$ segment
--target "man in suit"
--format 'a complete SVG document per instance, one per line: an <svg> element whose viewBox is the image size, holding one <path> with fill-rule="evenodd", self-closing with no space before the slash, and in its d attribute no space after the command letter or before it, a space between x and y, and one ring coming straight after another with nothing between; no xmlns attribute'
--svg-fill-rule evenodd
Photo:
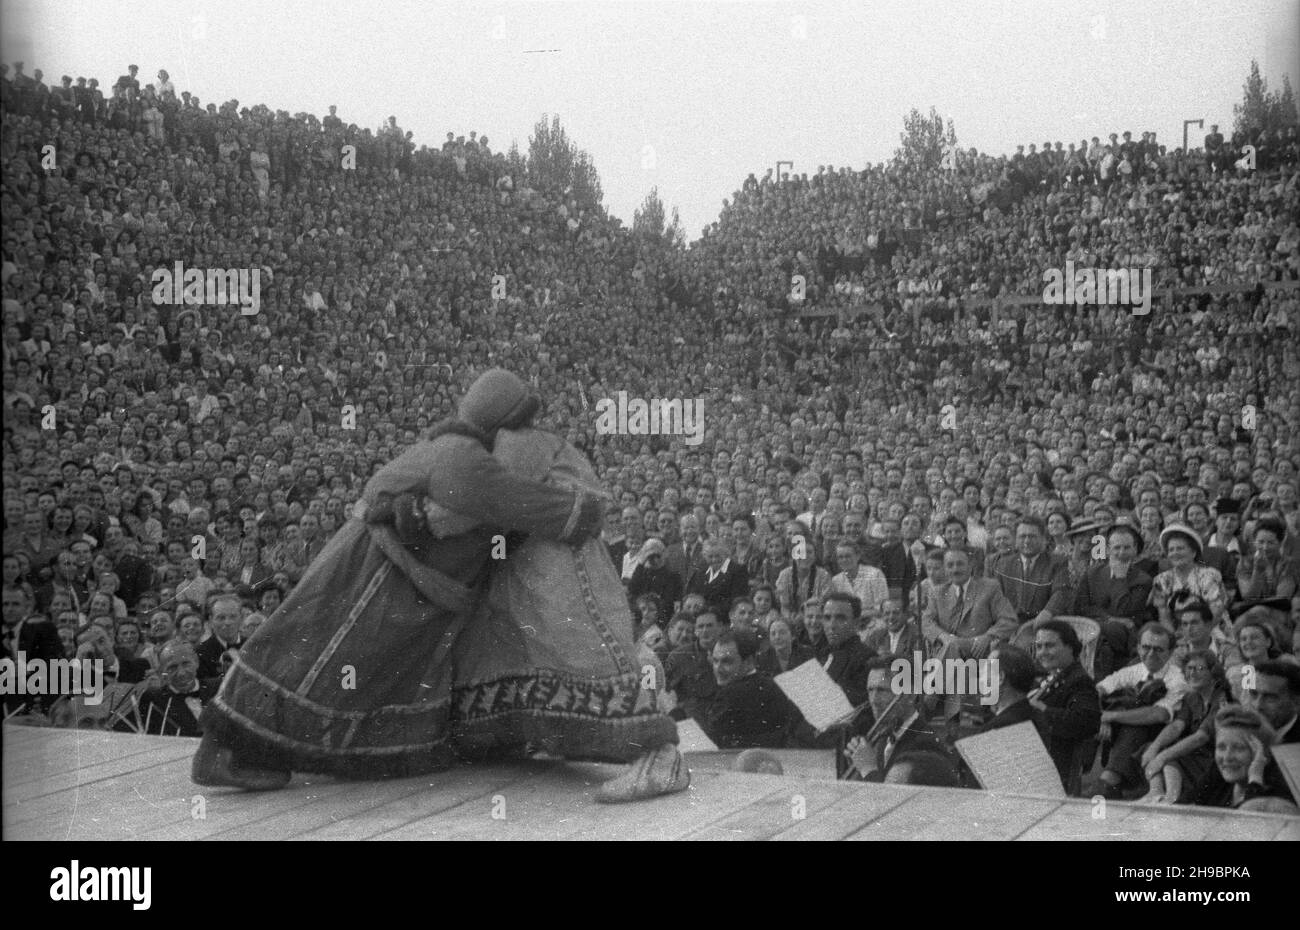
<svg viewBox="0 0 1300 930"><path fill-rule="evenodd" d="M1288 661L1270 660L1256 665L1255 688L1243 689L1243 703L1259 712L1269 723L1277 735L1277 744L1300 744L1300 666Z"/></svg>
<svg viewBox="0 0 1300 930"><path fill-rule="evenodd" d="M931 644L933 656L943 662L951 660L986 659L995 643L1007 642L1016 630L1015 611L997 583L990 579L972 577L970 554L963 548L948 548L944 555L944 572L949 582L936 591L922 612L921 629L924 642ZM963 695L945 695L943 717L948 722L960 715Z"/></svg>
<svg viewBox="0 0 1300 930"><path fill-rule="evenodd" d="M883 626L872 631L865 639L865 644L877 655L874 664L887 664L898 657L911 660L915 651L923 651L920 636L915 624L911 623L900 601L891 596L882 607Z"/></svg>
<svg viewBox="0 0 1300 930"><path fill-rule="evenodd" d="M694 620L694 640L680 646L670 654L664 664L666 689L674 693L676 705L671 715L676 721L699 715L702 709L716 694L718 685L711 665L711 651L722 629L718 616L706 608Z"/></svg>
<svg viewBox="0 0 1300 930"><path fill-rule="evenodd" d="M148 660L121 656L116 652L114 638L110 629L94 623L85 629L77 638L78 645L76 659L102 662L103 677L106 684L138 684L147 678L151 671Z"/></svg>
<svg viewBox="0 0 1300 930"><path fill-rule="evenodd" d="M229 650L237 650L243 645L238 632L242 622L241 602L235 595L220 595L209 604L210 615L208 627L210 635L197 646L197 654L199 662L198 677L202 679L223 677L226 670L222 660Z"/></svg>
<svg viewBox="0 0 1300 930"><path fill-rule="evenodd" d="M640 511L633 505L622 510L621 522L625 536L609 546L610 557L625 584L630 582L633 573L639 563L638 556L644 540L644 526Z"/></svg>
<svg viewBox="0 0 1300 930"><path fill-rule="evenodd" d="M140 721L146 733L154 735L171 735L201 737L203 733L198 721L201 711L218 691L220 679L198 679L198 658L193 646L181 640L172 640L161 649L159 670L164 682L158 687L147 690L141 697L139 707Z"/></svg>
<svg viewBox="0 0 1300 930"><path fill-rule="evenodd" d="M703 549L706 567L694 573L686 584L686 592L702 594L709 608L720 617L728 617L731 604L735 598L747 596L749 591L747 572L743 567L732 562L729 556L730 545L724 539L716 538L705 541Z"/></svg>
<svg viewBox="0 0 1300 930"><path fill-rule="evenodd" d="M32 602L25 588L18 586L5 586L0 594L3 616L3 635L4 657L17 664L20 651L26 662L46 662L64 658L63 647L55 625L40 615L32 615ZM6 715L19 713L22 709L36 706L48 710L57 695L49 694L41 696L9 694L4 696L4 711Z"/></svg>
<svg viewBox="0 0 1300 930"><path fill-rule="evenodd" d="M791 702L771 679L756 671L757 637L749 631L724 629L719 635L711 654L712 665L718 688L714 698L697 711L697 721L712 741L721 748L784 748L796 712Z"/></svg>
<svg viewBox="0 0 1300 930"><path fill-rule="evenodd" d="M700 521L692 514L686 514L679 519L679 539L674 543L668 545L665 555L665 566L674 571L681 577L688 590L694 575L705 567L704 544L700 536Z"/></svg>
<svg viewBox="0 0 1300 930"><path fill-rule="evenodd" d="M1047 533L1045 523L1041 518L1031 515L1020 518L1016 528L1016 552L998 557L990 567L989 576L997 581L1006 597L1011 603L1022 629L1016 634L1016 643L1025 649L1032 640L1036 624L1067 612L1074 601L1067 557L1047 552Z"/></svg>
<svg viewBox="0 0 1300 930"><path fill-rule="evenodd" d="M891 598L900 599L905 610L908 605L910 592L916 578L916 567L910 554L902 542L900 524L898 520L886 518L881 523L884 540L880 555L881 563L879 567L885 575Z"/></svg>
<svg viewBox="0 0 1300 930"><path fill-rule="evenodd" d="M1148 602L1153 581L1149 575L1139 569L1135 563L1143 544L1137 529L1127 524L1119 524L1111 527L1107 534L1107 562L1092 566L1081 579L1075 600L1075 614L1097 620L1101 629L1094 665L1098 675L1104 677L1129 662L1136 647L1138 629L1156 617Z"/></svg>

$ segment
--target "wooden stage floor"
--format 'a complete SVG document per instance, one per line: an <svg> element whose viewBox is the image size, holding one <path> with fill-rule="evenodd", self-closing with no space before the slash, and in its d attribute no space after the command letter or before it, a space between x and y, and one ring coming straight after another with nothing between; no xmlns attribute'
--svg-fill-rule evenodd
<svg viewBox="0 0 1300 930"><path fill-rule="evenodd" d="M1110 802L1103 818L1094 818L1090 801L996 795L975 791L837 782L820 778L792 758L784 776L728 772L718 758L693 758L693 786L683 794L631 805L603 806L591 799L597 784L617 769L605 766L537 762L460 768L433 776L385 782L349 783L298 775L285 791L257 794L198 788L189 781L190 760L197 740L19 727L3 726L3 839L8 840L223 840L274 839L329 840L555 839L1002 840L1300 840L1300 818L1195 808L1168 809Z"/></svg>

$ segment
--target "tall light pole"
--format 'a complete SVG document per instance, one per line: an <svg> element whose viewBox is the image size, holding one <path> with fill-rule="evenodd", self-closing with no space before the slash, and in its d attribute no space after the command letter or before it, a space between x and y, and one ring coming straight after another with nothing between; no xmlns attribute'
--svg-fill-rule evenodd
<svg viewBox="0 0 1300 930"><path fill-rule="evenodd" d="M1183 151L1185 155L1189 152L1188 145L1188 127L1193 124L1203 129L1204 123L1204 119L1189 119L1183 121Z"/></svg>

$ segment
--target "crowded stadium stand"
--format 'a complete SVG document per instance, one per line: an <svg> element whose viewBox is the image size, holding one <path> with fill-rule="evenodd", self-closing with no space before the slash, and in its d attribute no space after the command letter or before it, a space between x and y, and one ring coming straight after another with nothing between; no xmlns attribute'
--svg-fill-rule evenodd
<svg viewBox="0 0 1300 930"><path fill-rule="evenodd" d="M1238 807L1293 800L1272 768L1262 787L1215 766L1213 726L1285 744L1300 740L1296 620L1300 602L1300 339L1300 139L1295 128L1213 133L1187 151L1129 133L1021 146L1010 156L956 149L933 165L909 161L748 178L688 248L625 226L597 201L474 133L423 146L391 120L378 131L266 104L216 103L126 73L109 86L70 75L53 87L15 63L0 83L3 234L3 579L6 652L46 658L102 658L140 706L156 706L173 681L162 647L180 637L195 646L200 682L218 680L235 650L277 607L351 513L367 479L446 416L477 373L496 365L519 373L546 402L541 421L587 453L610 494L605 539L628 587L641 644L661 657L681 718L695 717L719 746L747 746L711 715L713 629L696 641L702 614L757 638L759 675L829 658L843 645L823 618L827 591L853 594L855 633L878 667L896 648L900 628L938 648L922 634L961 549L969 571L1015 612L1012 635L976 634L977 650L1021 647L1041 660L1043 622L1064 618L1087 635L1087 673L1132 700L1102 705L1060 776L1071 794ZM597 428L596 403L619 395L702 400L704 436L610 434ZM1150 270L1149 306L1044 303L1044 272L1076 268ZM190 710L84 721L74 700L5 697L9 722L199 735ZM187 302L152 278L176 268L255 270L259 312ZM969 782L947 741L987 723L972 706L946 718L933 704L935 754ZM794 714L764 746L823 747ZM1169 687L1155 698L1131 687L1123 671L1144 664ZM1113 539L1130 526L1131 556ZM865 695L867 680L836 682Z"/></svg>

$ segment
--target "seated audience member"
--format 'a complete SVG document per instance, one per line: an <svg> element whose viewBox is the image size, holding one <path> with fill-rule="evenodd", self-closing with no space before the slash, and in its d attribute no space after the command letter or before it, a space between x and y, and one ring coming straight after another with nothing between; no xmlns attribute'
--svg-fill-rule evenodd
<svg viewBox="0 0 1300 930"><path fill-rule="evenodd" d="M198 657L192 645L182 640L173 640L161 648L159 673L163 682L157 687L146 690L139 702L139 720L144 732L152 735L201 736L202 731L198 721L203 708L216 693L221 682L218 678L198 679Z"/></svg>
<svg viewBox="0 0 1300 930"><path fill-rule="evenodd" d="M669 656L665 664L666 689L674 694L676 705L672 712L673 719L680 720L698 716L718 690L711 662L712 649L722 628L715 613L706 609L695 618L694 640L677 647Z"/></svg>
<svg viewBox="0 0 1300 930"><path fill-rule="evenodd" d="M930 644L931 656L944 661L988 658L994 644L1007 641L1016 631L1015 611L996 581L988 578L972 578L969 554L963 549L947 549L944 558L944 571L949 583L934 592L922 612L921 632L925 642ZM971 696L947 694L943 702L943 720L953 726L959 719L963 704L974 713L978 700Z"/></svg>
<svg viewBox="0 0 1300 930"><path fill-rule="evenodd" d="M660 539L652 537L646 540L640 551L637 567L633 571L628 586L628 596L633 602L642 595L652 593L658 596L662 608L665 612L673 610L682 599L683 579L674 571L664 564L665 545Z"/></svg>
<svg viewBox="0 0 1300 930"><path fill-rule="evenodd" d="M730 546L725 540L715 537L705 541L703 547L705 565L696 571L686 583L686 593L700 594L713 612L718 616L727 616L730 605L735 598L749 595L748 576L744 567L732 561L729 556Z"/></svg>
<svg viewBox="0 0 1300 930"><path fill-rule="evenodd" d="M1300 580L1300 562L1283 554L1282 545L1287 536L1286 523L1280 519L1265 517L1254 526L1252 555L1243 561L1238 578L1241 596L1245 600L1250 601L1276 597L1291 598L1295 596Z"/></svg>
<svg viewBox="0 0 1300 930"><path fill-rule="evenodd" d="M752 593L755 611L754 620L755 627L766 637L772 620L782 616L776 606L776 596L774 586L764 583L756 586Z"/></svg>
<svg viewBox="0 0 1300 930"><path fill-rule="evenodd" d="M1277 769L1269 750L1277 741L1277 734L1260 713L1247 707L1231 705L1222 708L1215 718L1214 765L1196 792L1193 803L1202 806L1239 808L1247 801L1262 797L1289 798L1289 792L1281 778L1270 778L1270 768Z"/></svg>
<svg viewBox="0 0 1300 930"><path fill-rule="evenodd" d="M1160 532L1160 541L1170 568L1158 573L1153 580L1150 604L1155 607L1160 622L1173 630L1172 601L1174 595L1185 592L1200 598L1209 604L1216 624L1226 620L1227 594L1220 571L1198 562L1203 552L1203 545L1200 535L1190 527L1182 524L1170 524Z"/></svg>
<svg viewBox="0 0 1300 930"><path fill-rule="evenodd" d="M243 644L239 632L243 618L239 598L234 595L222 595L213 599L210 604L209 636L197 645L196 650L199 660L198 678L221 678L227 669L222 666L229 652L239 650Z"/></svg>
<svg viewBox="0 0 1300 930"><path fill-rule="evenodd" d="M1021 628L1017 633L1017 644L1033 642L1032 630L1037 623L1067 612L1074 599L1073 589L1070 584L1068 561L1065 556L1048 551L1046 527L1042 519L1032 515L1021 518L1016 527L1016 551L999 557L990 565L990 578L998 582L1006 598L1011 604Z"/></svg>
<svg viewBox="0 0 1300 930"><path fill-rule="evenodd" d="M662 631L660 624L664 616L662 603L657 595L653 593L644 593L636 598L634 604L634 637L639 639L652 627Z"/></svg>
<svg viewBox="0 0 1300 930"><path fill-rule="evenodd" d="M1224 668L1234 686L1233 697L1240 702L1239 670L1246 666L1257 666L1270 660L1297 661L1293 655L1282 652L1279 646L1276 630L1273 624L1273 611L1263 606L1255 606L1246 611L1233 623L1232 644L1225 649Z"/></svg>
<svg viewBox="0 0 1300 930"><path fill-rule="evenodd" d="M843 537L836 545L836 560L840 571L831 578L831 590L855 595L863 606L863 612L870 617L875 617L881 606L889 599L889 590L884 574L877 568L861 563L861 544Z"/></svg>
<svg viewBox="0 0 1300 930"><path fill-rule="evenodd" d="M670 621L667 626L665 638L669 654L683 645L691 645L694 641L695 618L684 612L678 612Z"/></svg>
<svg viewBox="0 0 1300 930"><path fill-rule="evenodd" d="M1192 651L1206 650L1218 657L1227 650L1228 637L1214 625L1212 612L1208 604L1200 598L1185 593L1175 596L1171 611L1175 627L1176 643L1173 660L1181 666L1186 656Z"/></svg>
<svg viewBox="0 0 1300 930"><path fill-rule="evenodd" d="M790 625L783 619L777 617L772 620L768 628L768 641L766 647L760 649L757 661L758 671L770 677L774 677L799 666L804 662L815 658L815 654L811 647L795 644Z"/></svg>
<svg viewBox="0 0 1300 930"><path fill-rule="evenodd" d="M921 639L916 626L907 615L900 601L891 597L882 607L882 626L868 633L864 643L878 655L874 662L887 665L897 658L905 658L911 660L915 652L923 651Z"/></svg>
<svg viewBox="0 0 1300 930"><path fill-rule="evenodd" d="M1291 744L1300 743L1300 723L1296 720L1300 709L1300 666L1290 662L1274 660L1261 663L1254 667L1255 674L1253 688L1248 681L1243 693L1243 704L1260 712L1276 733L1278 744Z"/></svg>
<svg viewBox="0 0 1300 930"><path fill-rule="evenodd" d="M240 631L240 635L245 644L248 641L266 619L265 615L254 611L245 616L241 624Z"/></svg>
<svg viewBox="0 0 1300 930"><path fill-rule="evenodd" d="M1162 624L1152 622L1143 627L1139 634L1139 663L1120 669L1098 682L1097 691L1103 702L1101 741L1109 745L1100 777L1100 793L1109 798L1120 798L1124 787L1136 787L1144 780L1137 764L1142 747L1156 737L1178 710L1187 686L1180 669L1172 661L1174 638L1172 632Z"/></svg>
<svg viewBox="0 0 1300 930"><path fill-rule="evenodd" d="M814 600L820 603L825 594L831 589L831 574L816 563L813 544L803 536L796 536L791 564L782 570L775 585L779 607L783 615L789 616L796 612L799 605Z"/></svg>
<svg viewBox="0 0 1300 930"><path fill-rule="evenodd" d="M727 630L719 633L710 657L718 689L710 701L697 707L697 722L713 742L721 748L785 748L796 712L790 701L773 681L756 670L757 639L752 632Z"/></svg>
<svg viewBox="0 0 1300 930"><path fill-rule="evenodd" d="M1074 628L1063 620L1048 620L1039 625L1035 632L1035 659L1047 677L1028 695L1035 724L1058 770L1067 794L1078 795L1081 784L1081 775L1090 765L1102 717L1099 697L1093 679L1087 674L1079 660L1082 644Z"/></svg>
<svg viewBox="0 0 1300 930"><path fill-rule="evenodd" d="M1155 619L1155 613L1148 604L1153 581L1151 577L1139 569L1135 564L1142 542L1139 530L1127 524L1112 526L1107 536L1107 561L1092 566L1082 576L1076 594L1074 612L1100 622L1101 630L1094 662L1095 672L1102 677L1128 664L1136 650L1137 630L1149 620Z"/></svg>
<svg viewBox="0 0 1300 930"><path fill-rule="evenodd" d="M1212 748L1204 747L1175 756L1166 752L1185 737L1196 733L1207 718L1213 718L1228 699L1227 686L1216 656L1206 648L1189 651L1184 659L1182 669L1189 688L1174 717L1143 752L1140 760L1150 788L1143 802L1175 804L1199 786L1214 763Z"/></svg>
<svg viewBox="0 0 1300 930"><path fill-rule="evenodd" d="M125 684L136 684L145 680L151 671L148 662L142 659L128 658L123 657L116 652L111 630L101 625L92 624L77 636L78 647L75 657L79 660L103 661L104 684L120 683Z"/></svg>

